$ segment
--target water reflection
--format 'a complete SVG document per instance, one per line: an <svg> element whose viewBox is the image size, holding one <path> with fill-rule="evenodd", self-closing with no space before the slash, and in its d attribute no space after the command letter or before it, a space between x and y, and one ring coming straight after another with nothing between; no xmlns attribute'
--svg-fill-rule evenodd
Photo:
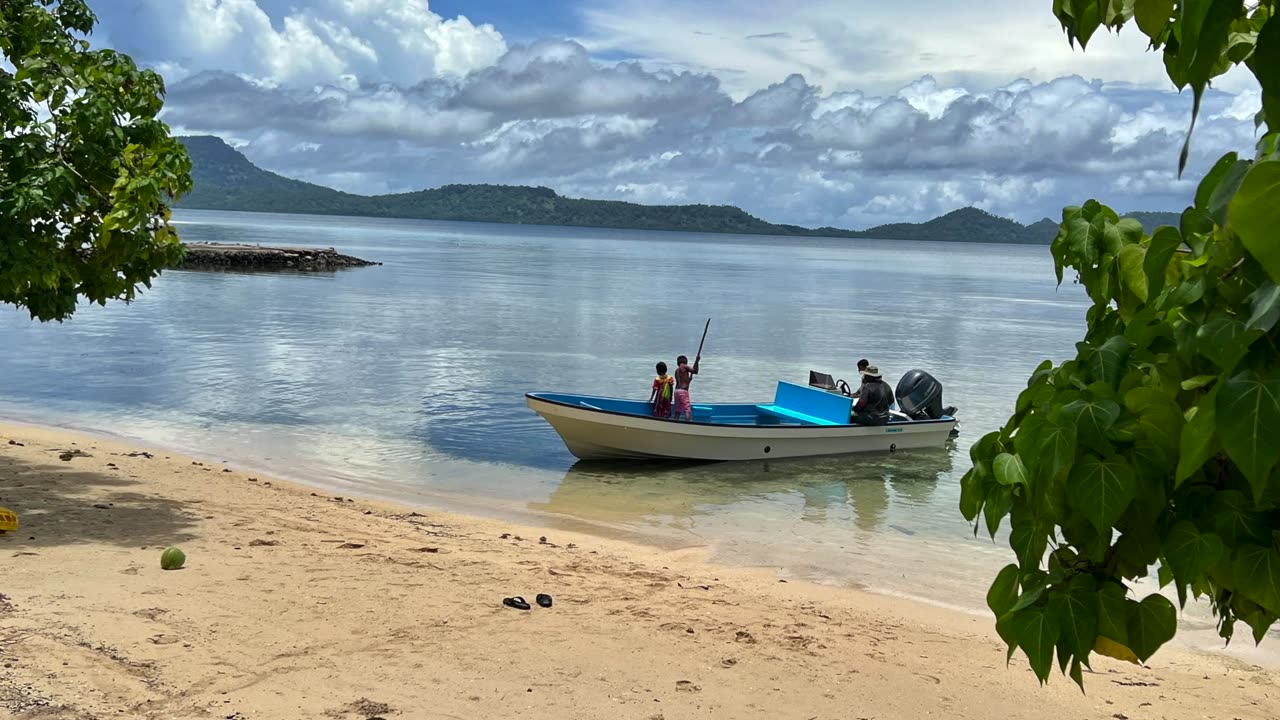
<svg viewBox="0 0 1280 720"><path fill-rule="evenodd" d="M915 512L928 512L941 479L951 476L955 446L949 443L946 449L827 458L706 464L682 464L658 463L622 466L582 461L572 466L547 500L528 504L531 510L574 516L586 516L622 525L665 525L694 530L700 517L753 507L790 508L798 513L798 520L821 525L852 525L868 533L890 530L909 535L928 531L928 523Z"/></svg>

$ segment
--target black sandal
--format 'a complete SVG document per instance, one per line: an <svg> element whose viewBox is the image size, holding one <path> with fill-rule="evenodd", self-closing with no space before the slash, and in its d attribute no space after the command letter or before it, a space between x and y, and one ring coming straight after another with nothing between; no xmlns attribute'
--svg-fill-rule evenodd
<svg viewBox="0 0 1280 720"><path fill-rule="evenodd" d="M538 594L535 599L537 604L541 607L546 608L552 607L553 601L551 596L547 594Z"/></svg>
<svg viewBox="0 0 1280 720"><path fill-rule="evenodd" d="M531 607L527 601L522 597L517 596L513 597L504 598L503 603L505 606L520 610L530 610Z"/></svg>

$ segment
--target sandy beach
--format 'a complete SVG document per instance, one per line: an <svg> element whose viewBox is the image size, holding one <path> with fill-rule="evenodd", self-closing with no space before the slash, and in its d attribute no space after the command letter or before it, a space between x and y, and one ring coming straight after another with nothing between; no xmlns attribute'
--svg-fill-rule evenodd
<svg viewBox="0 0 1280 720"><path fill-rule="evenodd" d="M415 718L773 718L797 720L943 718L1258 719L1280 717L1280 673L1170 645L1143 668L1098 659L1084 693L1060 675L1042 689L1018 655L1008 668L989 619L844 589L781 581L771 569L716 568L697 551L670 552L616 541L353 499L247 472L223 463L28 426L0 426L0 505L18 512L21 528L0 540L0 718L225 718L229 720ZM549 593L555 605L523 611L502 606L504 596ZM179 545L189 558L184 570L161 571L159 554L168 545Z"/></svg>

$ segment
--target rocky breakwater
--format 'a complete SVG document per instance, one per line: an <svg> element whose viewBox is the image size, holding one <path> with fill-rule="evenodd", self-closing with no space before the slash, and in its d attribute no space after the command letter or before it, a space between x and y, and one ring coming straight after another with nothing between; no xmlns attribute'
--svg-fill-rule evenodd
<svg viewBox="0 0 1280 720"><path fill-rule="evenodd" d="M185 257L176 268L204 270L319 271L332 271L345 268L371 266L383 264L342 254L331 248L270 247L254 245L211 243L184 243Z"/></svg>

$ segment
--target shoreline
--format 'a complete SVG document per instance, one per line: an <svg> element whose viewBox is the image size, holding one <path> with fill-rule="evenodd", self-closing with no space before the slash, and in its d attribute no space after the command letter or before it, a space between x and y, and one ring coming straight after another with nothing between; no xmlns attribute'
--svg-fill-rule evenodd
<svg viewBox="0 0 1280 720"><path fill-rule="evenodd" d="M1006 669L1003 649L989 619L855 590L780 579L773 570L709 565L705 549L661 550L614 539L324 494L311 487L168 451L140 451L136 442L0 422L0 505L19 512L20 531L0 536L4 601L0 603L0 708L23 720L118 716L151 718L446 717L592 718L605 717L863 717L1042 718L1047 711L1070 717L1265 717L1280 695L1280 675L1228 657L1169 646L1143 669L1099 658L1082 694L1061 675L1040 689L1019 654ZM503 596L551 593L554 607L521 611L501 606ZM159 550L174 543L188 553L186 569L160 571ZM67 449L89 454L59 460Z"/></svg>

